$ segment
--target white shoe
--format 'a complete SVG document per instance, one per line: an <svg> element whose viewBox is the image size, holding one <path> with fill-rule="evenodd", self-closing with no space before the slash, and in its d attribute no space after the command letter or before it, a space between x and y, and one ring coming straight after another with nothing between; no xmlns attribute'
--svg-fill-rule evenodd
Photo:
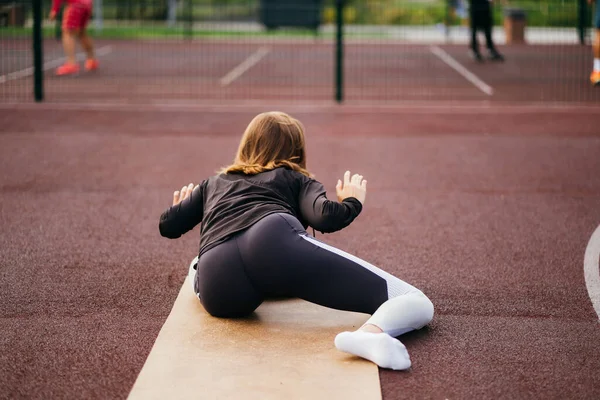
<svg viewBox="0 0 600 400"><path fill-rule="evenodd" d="M197 270L198 256L196 256L192 261L189 266L188 279L189 280L193 290L195 294L195 284L194 286Z"/></svg>

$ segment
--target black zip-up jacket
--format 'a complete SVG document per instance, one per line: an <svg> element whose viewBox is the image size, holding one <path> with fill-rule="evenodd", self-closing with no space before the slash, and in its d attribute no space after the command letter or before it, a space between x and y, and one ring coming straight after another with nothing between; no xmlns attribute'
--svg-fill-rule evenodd
<svg viewBox="0 0 600 400"><path fill-rule="evenodd" d="M326 191L321 183L298 172L282 167L255 175L236 174L220 174L203 181L184 201L167 209L160 217L159 229L162 236L174 239L193 229L197 224L201 223L200 255L227 239L251 226L269 214L278 213L286 213L295 216L306 228L310 226L323 233L331 233L345 228L359 215L362 209L361 203L353 197L345 199L342 203L326 199Z"/></svg>

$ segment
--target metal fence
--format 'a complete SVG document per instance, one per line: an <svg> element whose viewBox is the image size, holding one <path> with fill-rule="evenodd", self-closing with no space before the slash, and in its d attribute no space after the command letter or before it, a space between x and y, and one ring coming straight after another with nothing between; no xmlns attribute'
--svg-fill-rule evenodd
<svg viewBox="0 0 600 400"><path fill-rule="evenodd" d="M493 40L505 59L504 63L487 60L483 37L479 38L484 58L480 63L470 55L469 3L459 0L385 1L279 0L95 0L88 32L93 39L100 68L92 73L83 70L74 76L58 77L53 72L64 60L60 24L47 21L51 1L42 1L42 18L38 22L41 35L38 84L38 92L47 102L104 102L251 101L255 100L379 102L440 100L578 102L600 103L600 88L593 88L588 79L592 64L589 36L592 14L582 0L511 1L511 11L498 1L492 4ZM33 29L35 25L29 1L6 2L2 0L0 7L0 102L34 101L35 81ZM523 22L511 20L515 8L523 10L526 18ZM76 57L81 64L87 55L79 48ZM337 20L344 23L338 30Z"/></svg>

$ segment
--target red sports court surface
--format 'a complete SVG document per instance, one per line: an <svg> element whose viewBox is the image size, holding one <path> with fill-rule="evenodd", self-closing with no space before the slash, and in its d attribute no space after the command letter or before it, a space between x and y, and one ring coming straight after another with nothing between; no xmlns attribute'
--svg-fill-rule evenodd
<svg viewBox="0 0 600 400"><path fill-rule="evenodd" d="M45 40L46 100L53 102L163 103L176 101L209 102L216 100L281 100L306 102L332 99L334 95L334 43L327 39L281 41L279 40L236 40L116 41L98 40L96 44L100 55L101 69L95 73L63 78L53 77L53 70L61 61L62 51L57 41ZM370 40L366 41L349 41L345 47L344 67L345 99L349 102L441 101L556 102L600 104L600 91L590 87L588 79L592 62L590 46L568 45L543 45L501 46L507 62L477 64L469 58L465 45L426 45ZM32 101L31 42L21 39L6 39L2 52L7 56L0 66L0 102Z"/></svg>
<svg viewBox="0 0 600 400"><path fill-rule="evenodd" d="M600 223L600 134L597 107L484 106L465 102L464 106L364 107L317 105L310 107L258 104L246 107L192 107L110 106L32 105L0 106L0 217L1 309L0 340L0 393L2 398L125 398L170 310L197 247L197 230L174 242L158 237L158 216L168 204L173 190L191 181L198 182L231 160L242 131L256 112L276 108L291 112L307 127L309 167L333 194L336 179L347 169L362 173L370 181L365 211L348 230L318 238L369 261L423 289L436 305L437 315L429 328L403 337L414 363L410 372L380 371L383 399L528 399L600 398L600 327L586 287L583 258L591 235ZM598 274L598 255L592 247L591 268Z"/></svg>

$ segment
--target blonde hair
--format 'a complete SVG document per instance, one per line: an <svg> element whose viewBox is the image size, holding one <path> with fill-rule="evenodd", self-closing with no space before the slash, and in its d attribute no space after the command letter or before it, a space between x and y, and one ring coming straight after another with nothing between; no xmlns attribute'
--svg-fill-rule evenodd
<svg viewBox="0 0 600 400"><path fill-rule="evenodd" d="M304 128L300 121L282 112L267 112L258 115L250 122L243 135L233 164L220 170L219 173L241 173L252 175L282 167L297 171L307 176L313 176L306 170L306 157Z"/></svg>

